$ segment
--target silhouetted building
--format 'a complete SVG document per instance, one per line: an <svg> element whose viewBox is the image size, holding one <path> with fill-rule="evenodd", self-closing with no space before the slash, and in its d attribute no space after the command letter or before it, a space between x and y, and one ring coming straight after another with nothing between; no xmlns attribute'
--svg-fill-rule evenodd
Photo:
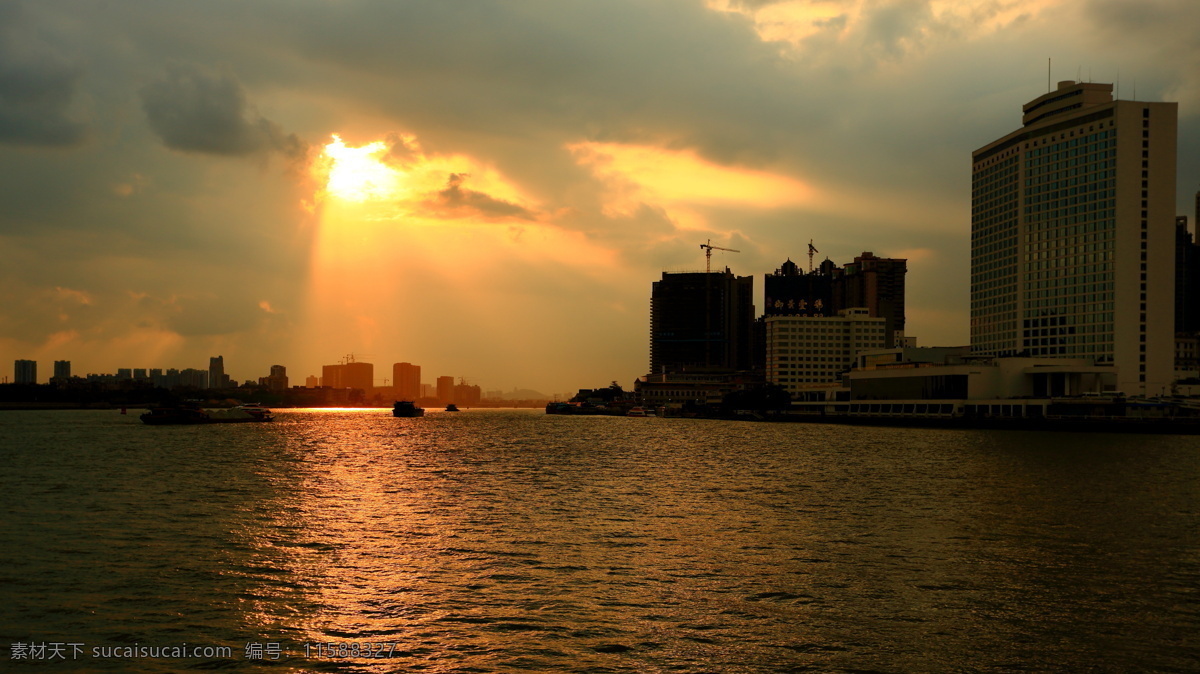
<svg viewBox="0 0 1200 674"><path fill-rule="evenodd" d="M451 376L444 376L436 378L436 396L441 402L446 403L455 402L454 397L454 378Z"/></svg>
<svg viewBox="0 0 1200 674"><path fill-rule="evenodd" d="M833 288L834 279L842 275L843 270L827 259L815 270L809 273L803 272L798 265L788 258L773 274L765 274L764 283L765 316L825 316L836 315Z"/></svg>
<svg viewBox="0 0 1200 674"><path fill-rule="evenodd" d="M350 357L347 362L334 365L327 365L322 367L322 374L321 386L338 389L345 388L360 389L368 393L373 387L374 382L373 373L373 364L353 361Z"/></svg>
<svg viewBox="0 0 1200 674"><path fill-rule="evenodd" d="M14 361L14 383L19 384L37 384L37 362L33 360L23 360L19 359Z"/></svg>
<svg viewBox="0 0 1200 674"><path fill-rule="evenodd" d="M393 384L396 390L396 396L402 400L414 401L421 396L421 367L405 362L393 364Z"/></svg>
<svg viewBox="0 0 1200 674"><path fill-rule="evenodd" d="M482 398L480 386L474 385L469 385L463 380L453 388L453 402L460 406L477 406Z"/></svg>
<svg viewBox="0 0 1200 674"><path fill-rule="evenodd" d="M1113 100L1111 84L1066 82L1023 106L1023 127L973 152L972 215L971 344L974 354L1089 358L1118 366L1117 388L1128 393L1157 393L1171 383L1174 323L1173 278L1177 104Z"/></svg>
<svg viewBox="0 0 1200 674"><path fill-rule="evenodd" d="M190 388L205 389L210 388L209 371L192 368L188 368L178 372L178 386Z"/></svg>
<svg viewBox="0 0 1200 674"><path fill-rule="evenodd" d="M309 375L305 381L305 388L316 388L320 385L320 381L318 377L314 375Z"/></svg>
<svg viewBox="0 0 1200 674"><path fill-rule="evenodd" d="M701 372L690 373L650 373L637 379L634 384L634 396L644 406L656 408L664 407L671 411L697 407L718 407L729 393L763 383L759 374L746 372Z"/></svg>
<svg viewBox="0 0 1200 674"><path fill-rule="evenodd" d="M56 360L54 363L54 372L52 381L59 382L67 382L71 377L71 362L67 360Z"/></svg>
<svg viewBox="0 0 1200 674"><path fill-rule="evenodd" d="M215 357L210 357L209 371L209 375L208 379L210 388L217 389L228 387L228 380L224 371L223 360L223 356L217 356Z"/></svg>
<svg viewBox="0 0 1200 674"><path fill-rule="evenodd" d="M753 277L737 277L727 269L722 272L663 272L661 280L653 283L651 306L651 334L650 367L652 373L669 373L693 371L704 369L747 370L754 365L752 332L754 320L753 293Z"/></svg>
<svg viewBox="0 0 1200 674"><path fill-rule="evenodd" d="M903 335L905 324L905 279L907 268L907 259L880 258L869 252L864 252L842 268L826 258L813 272L805 273L789 258L775 273L766 275L764 280L765 316L799 316L808 317L837 316L843 309L866 308L870 317L885 318L885 345L894 347L898 335Z"/></svg>
<svg viewBox="0 0 1200 674"><path fill-rule="evenodd" d="M264 387L273 392L280 392L288 390L288 379L285 366L279 365L273 365L270 369L270 375L260 378L259 385Z"/></svg>
<svg viewBox="0 0 1200 674"><path fill-rule="evenodd" d="M864 252L851 263L845 265L844 272L835 288L835 302L839 311L859 307L865 307L871 317L879 317L885 320L884 344L889 347L896 346L897 335L902 335L905 328L905 280L907 269L907 259L879 258L869 252ZM839 297L838 285L842 289Z"/></svg>
<svg viewBox="0 0 1200 674"><path fill-rule="evenodd" d="M1174 328L1175 332L1190 335L1200 332L1200 245L1193 241L1193 235L1189 230L1187 216L1178 216L1176 220L1175 251L1175 306Z"/></svg>

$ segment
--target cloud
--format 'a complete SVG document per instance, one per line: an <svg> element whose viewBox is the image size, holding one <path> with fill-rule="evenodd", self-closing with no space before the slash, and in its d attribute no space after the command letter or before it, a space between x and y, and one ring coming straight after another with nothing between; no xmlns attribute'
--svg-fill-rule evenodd
<svg viewBox="0 0 1200 674"><path fill-rule="evenodd" d="M70 299L80 305L89 306L94 303L92 296L86 292L69 288L61 287L55 287L54 292L58 299Z"/></svg>
<svg viewBox="0 0 1200 674"><path fill-rule="evenodd" d="M865 40L868 47L879 51L888 58L899 58L911 51L919 49L925 35L936 27L933 14L927 0L900 0L885 4L868 16L865 28Z"/></svg>
<svg viewBox="0 0 1200 674"><path fill-rule="evenodd" d="M277 316L279 312L264 308L261 303L245 296L239 297L228 293L202 292L189 295L175 295L167 297L146 296L140 300L141 307L146 311L147 325L166 329L185 338L200 337L227 336L253 331L264 319Z"/></svg>
<svg viewBox="0 0 1200 674"><path fill-rule="evenodd" d="M70 61L51 45L39 39L36 34L27 34L18 5L0 6L0 143L18 146L62 147L76 145L86 139L86 128L76 108L83 69Z"/></svg>
<svg viewBox="0 0 1200 674"><path fill-rule="evenodd" d="M706 161L691 150L673 150L660 147L587 142L566 145L580 164L590 167L608 186L606 213L610 215L633 213L643 203L659 205L683 205L733 203L754 209L801 205L812 201L815 192L809 185L789 176Z"/></svg>
<svg viewBox="0 0 1200 674"><path fill-rule="evenodd" d="M1200 3L1169 0L1090 0L1084 8L1094 22L1093 30L1095 43L1118 47L1122 52L1139 54L1141 63L1125 61L1121 66L1123 85L1121 93L1128 97L1135 82L1140 92L1139 98L1145 98L1145 91L1160 91L1163 100L1180 102L1180 116L1195 115L1200 108L1200 32L1194 28L1200 24Z"/></svg>
<svg viewBox="0 0 1200 674"><path fill-rule="evenodd" d="M441 217L481 217L488 220L505 220L509 219L532 220L536 219L536 214L524 207L514 203L493 197L483 192L474 191L462 186L470 174L462 173L450 173L446 186L424 204Z"/></svg>
<svg viewBox="0 0 1200 674"><path fill-rule="evenodd" d="M204 362L215 352L262 366L281 361L300 372L356 348L352 327L315 312L312 331L286 329L288 320L304 326L321 284L346 283L327 305L336 308L358 296L364 315L392 306L399 320L381 316L376 353L485 377L502 365L515 373L492 383L557 389L623 376L644 366L645 309L650 282L665 268L702 268L705 239L738 250L721 263L757 276L803 254L810 238L838 264L863 251L910 258L910 331L936 342L963 341L969 257L970 151L1020 126L1020 105L1045 91L1047 56L1061 79L1082 74L1111 82L1119 65L1123 95L1136 75L1139 97L1180 101L1180 213L1200 178L1196 134L1200 95L1200 3L1189 0L611 0L605 2L382 0L211 0L201 3L57 1L0 4L0 143L45 147L90 141L86 152L0 152L0 347L18 335L27 346L76 329L83 344L111 344L128 329L179 350L154 366ZM256 160L335 133L354 145L383 140L387 150L371 156L396 174L394 190L361 202L318 193L327 176L264 172ZM530 358L480 358L472 347L444 336L486 333L522 311L528 301L526 329L556 330L575 353L629 340L631 358L561 359L570 366L546 369L545 339ZM468 319L424 342L419 317ZM96 369L139 362L132 336L122 361L95 347ZM129 289L180 300L128 306L120 292ZM341 252L340 274L318 275L312 262ZM399 288L391 302L368 302L362 288ZM93 305L44 291L59 287L86 293ZM629 308L618 315L595 309L610 304ZM433 285L437 298L409 291ZM597 346L590 334L616 334Z"/></svg>
<svg viewBox="0 0 1200 674"><path fill-rule="evenodd" d="M416 136L410 133L402 133L394 132L387 135L385 142L387 149L387 158L389 162L404 168L422 161L424 156L421 146Z"/></svg>
<svg viewBox="0 0 1200 674"><path fill-rule="evenodd" d="M290 157L302 156L307 151L307 145L294 134L285 134L277 124L261 116L248 104L243 87L233 75L227 72L210 72L195 66L174 65L169 67L165 79L147 85L140 91L143 109L152 128L167 147L180 151L229 156L243 156L267 150L279 151Z"/></svg>

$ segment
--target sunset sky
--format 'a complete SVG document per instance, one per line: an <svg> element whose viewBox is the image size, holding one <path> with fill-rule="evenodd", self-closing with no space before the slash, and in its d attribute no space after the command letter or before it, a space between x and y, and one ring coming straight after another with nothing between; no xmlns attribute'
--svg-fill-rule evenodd
<svg viewBox="0 0 1200 674"><path fill-rule="evenodd" d="M202 368L218 353L236 380L255 379L282 363L294 383L349 354L375 364L380 386L397 360L421 364L426 383L447 374L490 389L533 388L550 394L632 380L648 368L650 288L663 270L703 270L705 240L741 253L714 253L713 265L754 277L760 313L763 276L789 257L805 266L808 240L839 265L863 251L908 259L908 330L924 346L968 342L970 153L1020 125L1021 105L1046 91L1048 57L1053 80L1119 81L1119 97L1180 102L1178 213L1190 215L1200 180L1200 3L1193 0L601 0L590 1L218 0L0 3L0 378L11 377L14 358L36 359L44 382L56 359L72 360L74 375L128 368Z"/></svg>

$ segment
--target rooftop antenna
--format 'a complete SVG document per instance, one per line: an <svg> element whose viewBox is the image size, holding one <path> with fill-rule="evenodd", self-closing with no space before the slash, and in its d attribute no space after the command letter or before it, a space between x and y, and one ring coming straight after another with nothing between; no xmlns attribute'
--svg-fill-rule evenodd
<svg viewBox="0 0 1200 674"><path fill-rule="evenodd" d="M1052 91L1051 86L1051 72L1052 68L1051 67L1052 59L1048 57L1047 82L1047 92Z"/></svg>

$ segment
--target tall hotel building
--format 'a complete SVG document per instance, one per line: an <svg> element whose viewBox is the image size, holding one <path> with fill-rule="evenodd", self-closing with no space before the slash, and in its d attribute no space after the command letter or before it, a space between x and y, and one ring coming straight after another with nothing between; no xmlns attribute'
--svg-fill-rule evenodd
<svg viewBox="0 0 1200 674"><path fill-rule="evenodd" d="M1158 394L1172 382L1177 104L1113 100L1112 85L1068 82L1024 105L1023 127L973 152L971 302L971 348L975 354L1086 357L1118 367L1118 389L1130 394Z"/></svg>

